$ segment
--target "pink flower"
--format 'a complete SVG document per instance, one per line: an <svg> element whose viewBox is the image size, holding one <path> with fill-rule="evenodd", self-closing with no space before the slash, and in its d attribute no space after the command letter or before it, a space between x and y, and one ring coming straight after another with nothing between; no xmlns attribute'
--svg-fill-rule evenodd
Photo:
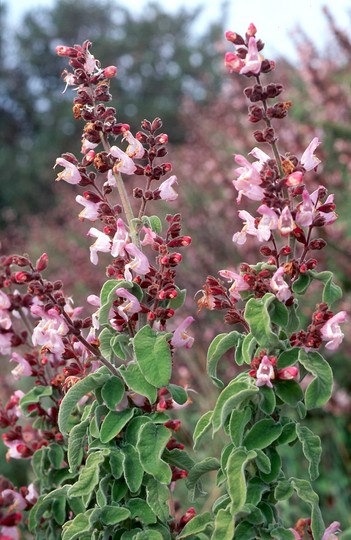
<svg viewBox="0 0 351 540"><path fill-rule="evenodd" d="M94 56L87 50L86 53L86 60L84 64L84 67L87 73L90 75L97 69L97 61L96 61Z"/></svg>
<svg viewBox="0 0 351 540"><path fill-rule="evenodd" d="M125 250L133 257L134 257L132 261L127 264L126 263L124 276L127 281L131 281L133 278L131 271L132 270L138 275L145 275L150 271L150 266L147 258L134 244L130 243L125 246Z"/></svg>
<svg viewBox="0 0 351 540"><path fill-rule="evenodd" d="M289 187L295 187L301 184L303 180L303 173L300 171L296 171L292 173L287 177L286 184Z"/></svg>
<svg viewBox="0 0 351 540"><path fill-rule="evenodd" d="M278 224L278 217L274 210L266 205L262 205L256 210L263 216L258 224L257 231L257 236L259 241L268 241L271 236L271 231L277 228Z"/></svg>
<svg viewBox="0 0 351 540"><path fill-rule="evenodd" d="M293 533L295 540L301 540L301 537L299 533L294 529L290 528L289 530Z"/></svg>
<svg viewBox="0 0 351 540"><path fill-rule="evenodd" d="M296 227L289 208L285 206L278 220L278 231L279 229L281 235L284 236L288 236Z"/></svg>
<svg viewBox="0 0 351 540"><path fill-rule="evenodd" d="M243 210L238 212L239 217L244 221L244 225L241 231L234 234L232 240L234 242L242 246L246 241L247 235L257 236L257 230L255 226L255 218L246 211Z"/></svg>
<svg viewBox="0 0 351 540"><path fill-rule="evenodd" d="M54 169L58 165L64 167L64 170L57 175L56 181L63 180L71 184L78 184L81 179L81 175L78 169L74 164L63 158L57 158L55 164Z"/></svg>
<svg viewBox="0 0 351 540"><path fill-rule="evenodd" d="M124 223L122 219L118 217L117 224L117 229L112 241L111 255L114 257L125 256L125 248L129 241L129 235Z"/></svg>
<svg viewBox="0 0 351 540"><path fill-rule="evenodd" d="M104 253L110 252L111 248L111 241L109 237L105 234L97 229L93 227L88 231L87 236L91 236L96 238L96 241L90 247L90 259L92 263L96 265L98 262L98 257L97 253L100 252L106 252Z"/></svg>
<svg viewBox="0 0 351 540"><path fill-rule="evenodd" d="M284 267L280 267L273 275L270 281L270 286L272 290L275 294L278 299L282 302L286 302L291 296L291 291L288 284L284 280L282 276L285 274Z"/></svg>
<svg viewBox="0 0 351 540"><path fill-rule="evenodd" d="M303 154L301 158L301 163L307 172L313 169L316 169L321 160L314 155L314 152L316 149L320 144L320 142L316 136L311 142Z"/></svg>
<svg viewBox="0 0 351 540"><path fill-rule="evenodd" d="M156 234L151 228L143 226L142 230L144 233L144 237L141 243L142 246L151 245L154 243L154 239L155 239L157 235Z"/></svg>
<svg viewBox="0 0 351 540"><path fill-rule="evenodd" d="M284 380L288 380L297 379L299 376L299 372L298 367L294 366L290 366L277 371L278 379Z"/></svg>
<svg viewBox="0 0 351 540"><path fill-rule="evenodd" d="M340 523L336 521L334 521L325 531L321 540L337 540L337 536L334 533L339 531L340 533Z"/></svg>
<svg viewBox="0 0 351 540"><path fill-rule="evenodd" d="M225 67L228 69L229 73L234 73L232 72L240 73L242 68L245 66L245 62L235 54L231 52L227 52L225 55Z"/></svg>
<svg viewBox="0 0 351 540"><path fill-rule="evenodd" d="M311 193L311 199L316 209L316 213L318 212L320 216L322 216L324 220L324 224L327 225L334 223L339 216L333 211L327 212L319 211L319 207L326 205L334 205L334 194L330 194L327 198L324 203L318 200L319 189L324 187L322 186L318 186L320 187Z"/></svg>
<svg viewBox="0 0 351 540"><path fill-rule="evenodd" d="M84 154L92 150L98 145L97 143L93 143L89 141L85 138L83 138L82 141L81 153Z"/></svg>
<svg viewBox="0 0 351 540"><path fill-rule="evenodd" d="M99 296L94 295L89 295L87 298L88 303L94 306L95 306L99 308L92 314L92 328L91 330L99 329L100 326L99 321L99 309L101 305L101 301Z"/></svg>
<svg viewBox="0 0 351 540"><path fill-rule="evenodd" d="M336 350L342 342L344 335L341 330L339 324L347 322L347 315L346 311L341 311L332 317L322 326L320 330L323 341L327 341L326 348L330 350Z"/></svg>
<svg viewBox="0 0 351 540"><path fill-rule="evenodd" d="M133 136L131 132L127 130L127 131L124 132L123 140L127 140L129 144L129 145L126 150L126 154L131 158L135 158L138 159L142 158L145 152L145 150L142 144Z"/></svg>
<svg viewBox="0 0 351 540"><path fill-rule="evenodd" d="M0 354L5 355L7 355L11 353L11 349L12 333L0 333Z"/></svg>
<svg viewBox="0 0 351 540"><path fill-rule="evenodd" d="M235 155L235 162L241 166L234 170L234 174L239 178L233 181L234 187L238 190L237 204L241 201L242 194L252 200L262 200L264 191L260 186L262 180L259 173L264 162L263 157L265 155L267 159L270 157L263 153L258 154L254 151L259 149L253 149L252 154L260 155L261 160L251 163L242 155Z"/></svg>
<svg viewBox="0 0 351 540"><path fill-rule="evenodd" d="M304 188L302 195L302 203L298 207L296 217L295 219L296 223L302 227L306 227L311 225L313 221L315 210L313 202L307 190Z"/></svg>
<svg viewBox="0 0 351 540"><path fill-rule="evenodd" d="M32 369L30 365L27 360L17 353L13 351L10 361L14 361L18 363L17 367L12 370L11 372L15 379L17 380L23 376L30 376L32 373Z"/></svg>
<svg viewBox="0 0 351 540"><path fill-rule="evenodd" d="M11 306L11 303L9 298L7 294L0 290L0 327L6 330L10 329L10 328L12 324L11 318L8 310Z"/></svg>
<svg viewBox="0 0 351 540"><path fill-rule="evenodd" d="M118 159L118 162L115 164L114 169L117 169L118 172L123 173L130 175L134 173L136 167L133 160L124 152L116 146L112 146L110 150L110 154L114 157Z"/></svg>
<svg viewBox="0 0 351 540"><path fill-rule="evenodd" d="M0 529L0 540L20 540L20 536L19 529L15 526L8 527L6 526L1 526Z"/></svg>
<svg viewBox="0 0 351 540"><path fill-rule="evenodd" d="M53 307L46 312L42 307L35 305L31 305L31 312L32 314L41 318L39 324L34 328L32 336L32 341L34 345L38 345L47 348L51 353L59 355L63 353L65 349L62 339L68 332L68 328L67 324L61 315Z"/></svg>
<svg viewBox="0 0 351 540"><path fill-rule="evenodd" d="M240 74L245 74L250 72L255 74L259 74L261 69L262 59L258 52L257 45L256 41L254 37L250 37L248 45L248 52L245 61L245 66L240 69Z"/></svg>
<svg viewBox="0 0 351 540"><path fill-rule="evenodd" d="M97 220L99 216L99 212L98 211L101 203L95 203L91 201L80 195L76 195L76 201L80 204L84 206L84 208L79 214L79 218L82 220L86 219L91 221L95 221Z"/></svg>
<svg viewBox="0 0 351 540"><path fill-rule="evenodd" d="M230 295L234 300L241 300L240 291L244 291L250 288L248 284L241 275L229 270L222 270L218 272L222 277L226 278L228 281L232 281L232 284L229 289Z"/></svg>
<svg viewBox="0 0 351 540"><path fill-rule="evenodd" d="M159 189L159 194L161 199L167 201L172 201L178 198L178 193L173 189L172 185L176 183L177 183L177 177L174 175L169 178L161 183L158 189Z"/></svg>
<svg viewBox="0 0 351 540"><path fill-rule="evenodd" d="M120 316L127 322L130 316L137 312L141 311L141 307L140 303L135 296L123 287L116 289L115 294L127 300L121 305L116 308Z"/></svg>
<svg viewBox="0 0 351 540"><path fill-rule="evenodd" d="M20 511L26 508L27 504L27 503L24 497L19 493L14 490L10 489L6 489L2 491L1 496L3 500L3 502L2 506L12 507L11 510L16 511Z"/></svg>
<svg viewBox="0 0 351 540"><path fill-rule="evenodd" d="M173 333L173 337L170 342L173 347L178 348L184 347L188 349L192 347L194 340L194 338L190 336L186 333L186 329L187 329L195 319L191 316L187 316L184 320L177 328Z"/></svg>
<svg viewBox="0 0 351 540"><path fill-rule="evenodd" d="M272 364L267 356L263 356L259 367L256 374L257 379L256 384L258 387L266 385L270 388L274 388L271 382L275 377L274 369Z"/></svg>

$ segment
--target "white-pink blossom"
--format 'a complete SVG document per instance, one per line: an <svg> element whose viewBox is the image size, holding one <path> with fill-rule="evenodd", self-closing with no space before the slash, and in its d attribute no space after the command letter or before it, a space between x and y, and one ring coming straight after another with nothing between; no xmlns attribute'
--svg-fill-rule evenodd
<svg viewBox="0 0 351 540"><path fill-rule="evenodd" d="M173 337L170 342L173 347L178 348L184 347L188 349L193 345L194 338L186 333L187 328L191 325L194 320L193 316L187 316L184 320L176 329L173 334Z"/></svg>
<svg viewBox="0 0 351 540"><path fill-rule="evenodd" d="M22 377L25 376L30 376L32 373L32 368L27 360L16 352L13 352L10 361L18 362L17 363L18 365L11 372L15 379L17 380Z"/></svg>
<svg viewBox="0 0 351 540"><path fill-rule="evenodd" d="M234 242L242 246L246 241L247 235L257 236L257 229L255 225L255 218L249 214L249 212L243 210L238 212L239 217L244 221L244 225L241 231L234 234L232 240Z"/></svg>
<svg viewBox="0 0 351 540"><path fill-rule="evenodd" d="M241 300L240 292L250 289L248 284L241 275L235 272L228 270L220 270L219 273L222 277L226 278L228 281L233 282L229 289L230 295L234 300Z"/></svg>
<svg viewBox="0 0 351 540"><path fill-rule="evenodd" d="M333 533L340 532L340 523L336 521L334 521L325 531L323 535L321 540L337 540L337 536Z"/></svg>
<svg viewBox="0 0 351 540"><path fill-rule="evenodd" d="M268 207L269 206L262 204L257 210L262 216L258 224L257 231L257 237L259 241L268 241L271 236L271 231L278 227L278 217L276 213L273 209Z"/></svg>
<svg viewBox="0 0 351 540"><path fill-rule="evenodd" d="M279 229L281 235L284 236L288 236L296 227L296 225L293 219L292 215L288 206L285 206L281 213L281 214L278 220L278 231Z"/></svg>
<svg viewBox="0 0 351 540"><path fill-rule="evenodd" d="M327 341L326 348L330 350L336 350L343 341L344 336L339 325L347 321L347 315L346 311L341 311L332 317L322 326L320 330L323 341Z"/></svg>
<svg viewBox="0 0 351 540"><path fill-rule="evenodd" d="M308 146L304 152L301 158L301 163L307 172L308 171L309 171L316 168L321 161L320 159L315 156L314 152L319 145L320 145L320 140L316 137L315 137Z"/></svg>
<svg viewBox="0 0 351 540"><path fill-rule="evenodd" d="M142 158L145 152L145 150L141 142L136 139L128 129L127 131L125 131L123 136L123 140L127 140L129 144L126 150L126 154L131 158L135 158L138 159Z"/></svg>
<svg viewBox="0 0 351 540"><path fill-rule="evenodd" d="M126 289L122 287L116 289L115 294L126 300L121 305L116 308L120 316L127 322L130 316L140 311L141 311L141 307L140 303L136 297Z"/></svg>
<svg viewBox="0 0 351 540"><path fill-rule="evenodd" d="M302 194L302 202L298 206L295 220L298 225L302 227L306 227L311 225L313 221L314 217L315 211L314 205L309 193L305 188Z"/></svg>
<svg viewBox="0 0 351 540"><path fill-rule="evenodd" d="M6 330L10 329L12 323L9 311L8 310L11 306L11 302L7 294L4 292L0 290L0 327Z"/></svg>
<svg viewBox="0 0 351 540"><path fill-rule="evenodd" d="M63 180L71 184L78 184L81 179L81 175L76 165L63 158L57 158L55 164L54 169L58 165L64 167L64 170L57 175L56 181Z"/></svg>
<svg viewBox="0 0 351 540"><path fill-rule="evenodd" d="M299 371L298 367L294 366L290 366L285 368L278 370L277 374L279 379L286 380L290 380L297 379L299 376Z"/></svg>
<svg viewBox="0 0 351 540"><path fill-rule="evenodd" d="M262 62L262 58L258 51L257 45L256 41L254 37L250 37L248 45L248 52L246 57L244 61L246 65L242 67L239 74L245 74L251 72L257 75L260 71Z"/></svg>
<svg viewBox="0 0 351 540"><path fill-rule="evenodd" d="M111 241L109 237L104 233L93 227L88 231L87 235L96 238L96 240L90 247L90 259L93 264L98 264L98 257L97 252L103 252L108 253L111 249Z"/></svg>
<svg viewBox="0 0 351 540"><path fill-rule="evenodd" d="M256 384L258 387L266 385L270 388L274 388L271 382L275 377L274 368L266 354L262 359L256 374Z"/></svg>
<svg viewBox="0 0 351 540"><path fill-rule="evenodd" d="M80 204L84 206L84 208L79 214L79 218L82 220L86 219L90 221L95 221L98 219L99 215L99 208L101 203L100 202L96 203L93 202L80 195L76 195L76 201Z"/></svg>
<svg viewBox="0 0 351 540"><path fill-rule="evenodd" d="M159 194L161 199L167 201L172 201L178 198L178 193L174 190L173 185L173 184L177 183L177 177L173 174L171 177L161 183L158 189L159 189Z"/></svg>
<svg viewBox="0 0 351 540"><path fill-rule="evenodd" d="M123 173L130 175L134 173L136 168L133 159L127 155L128 154L124 152L116 146L112 146L110 149L110 154L114 157L118 159L118 160L114 166L114 169L117 169L118 172Z"/></svg>
<svg viewBox="0 0 351 540"><path fill-rule="evenodd" d="M156 238L156 233L149 227L145 227L145 225L142 229L142 230L144 233L144 237L141 243L142 246L151 245L154 243L154 239Z"/></svg>
<svg viewBox="0 0 351 540"><path fill-rule="evenodd" d="M122 219L118 217L117 224L117 229L112 241L111 255L114 257L117 257L125 255L125 248L129 241L129 234Z"/></svg>
<svg viewBox="0 0 351 540"><path fill-rule="evenodd" d="M284 272L284 267L280 267L273 275L270 281L270 286L272 290L275 294L278 299L282 302L286 302L290 298L292 294L289 286L287 282L283 278Z"/></svg>
<svg viewBox="0 0 351 540"><path fill-rule="evenodd" d="M149 262L147 258L133 243L130 243L125 246L125 249L129 255L133 257L132 261L125 265L125 271L124 276L127 281L131 281L133 278L131 271L133 270L137 275L145 275L149 272L150 268Z"/></svg>
<svg viewBox="0 0 351 540"><path fill-rule="evenodd" d="M31 313L35 316L40 317L41 319L33 331L32 338L33 345L44 347L48 349L51 353L59 355L63 353L65 349L62 339L62 337L66 335L68 331L68 327L63 317L57 312L55 308L52 308L46 311L41 307L36 305L31 305Z"/></svg>
<svg viewBox="0 0 351 540"><path fill-rule="evenodd" d="M0 354L5 355L6 355L10 354L11 350L12 333L10 332L8 333L0 333Z"/></svg>

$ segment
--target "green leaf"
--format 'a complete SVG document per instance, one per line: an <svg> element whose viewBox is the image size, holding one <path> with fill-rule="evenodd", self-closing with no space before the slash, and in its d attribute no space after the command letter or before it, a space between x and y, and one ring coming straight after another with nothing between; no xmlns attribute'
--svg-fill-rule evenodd
<svg viewBox="0 0 351 540"><path fill-rule="evenodd" d="M135 409L126 409L121 411L109 411L104 420L103 421L100 432L100 438L103 443L106 443L115 438L123 429L128 422L134 415Z"/></svg>
<svg viewBox="0 0 351 540"><path fill-rule="evenodd" d="M274 389L277 396L285 403L286 403L292 407L296 407L297 403L303 399L303 392L298 382L291 380L278 380L274 382Z"/></svg>
<svg viewBox="0 0 351 540"><path fill-rule="evenodd" d="M155 514L145 500L138 498L132 498L127 502L126 507L130 510L132 519L137 519L144 524L147 525L153 524L157 522L157 518Z"/></svg>
<svg viewBox="0 0 351 540"><path fill-rule="evenodd" d="M130 337L123 333L112 334L110 341L109 346L115 355L120 359L124 361L128 360L131 356L132 350L130 342Z"/></svg>
<svg viewBox="0 0 351 540"><path fill-rule="evenodd" d="M319 475L318 469L322 451L320 438L316 435L308 428L297 423L296 426L296 432L299 439L302 445L303 452L305 456L309 463L309 471L310 479L313 481L317 479Z"/></svg>
<svg viewBox="0 0 351 540"><path fill-rule="evenodd" d="M193 437L194 444L193 447L195 451L198 447L200 441L207 431L210 429L212 421L212 411L208 411L199 419L196 425L194 430Z"/></svg>
<svg viewBox="0 0 351 540"><path fill-rule="evenodd" d="M281 458L277 451L273 448L269 447L265 451L270 460L271 464L271 473L266 473L260 472L259 474L260 478L266 482L266 483L270 483L276 481L280 474L281 470Z"/></svg>
<svg viewBox="0 0 351 540"><path fill-rule="evenodd" d="M257 452L256 463L259 470L268 475L271 471L271 464L270 460L266 454L261 450L255 448L256 454Z"/></svg>
<svg viewBox="0 0 351 540"><path fill-rule="evenodd" d="M261 399L259 403L259 407L265 414L270 415L273 413L276 406L276 401L275 394L273 389L266 386L261 386L259 394Z"/></svg>
<svg viewBox="0 0 351 540"><path fill-rule="evenodd" d="M340 287L334 283L333 278L333 273L329 271L325 271L318 273L315 271L310 271L309 273L313 278L323 282L324 286L322 298L322 301L328 304L329 307L336 301L342 298L343 293Z"/></svg>
<svg viewBox="0 0 351 540"><path fill-rule="evenodd" d="M243 448L237 448L232 451L227 462L227 487L231 502L231 512L234 517L243 507L246 501L247 489L245 474L245 467L248 462L256 457L256 452L247 450Z"/></svg>
<svg viewBox="0 0 351 540"><path fill-rule="evenodd" d="M109 409L114 410L116 406L120 403L124 396L124 386L123 382L119 378L115 376L111 376L111 377L103 386L101 390L101 394L104 401L106 405Z"/></svg>
<svg viewBox="0 0 351 540"><path fill-rule="evenodd" d="M90 519L89 521L90 514L94 511L92 509L80 514L79 514L72 520L67 522L63 525L62 540L82 540L91 532Z"/></svg>
<svg viewBox="0 0 351 540"><path fill-rule="evenodd" d="M242 410L238 410L234 409L231 414L229 424L229 434L234 445L234 446L238 447L242 445L243 434L246 426L249 421L250 421L252 413L250 407L247 407Z"/></svg>
<svg viewBox="0 0 351 540"><path fill-rule="evenodd" d="M317 352L312 352L314 351L307 352L300 348L299 361L305 368L308 371L314 376L314 378L305 391L305 403L307 410L323 406L330 398L332 393L333 377L332 371L326 360Z"/></svg>
<svg viewBox="0 0 351 540"><path fill-rule="evenodd" d="M188 395L186 391L183 387L173 384L169 384L168 387L167 387L174 401L179 404L182 405L186 403L188 399Z"/></svg>
<svg viewBox="0 0 351 540"><path fill-rule="evenodd" d="M246 364L250 364L252 360L254 353L255 350L257 346L257 342L256 338L251 334L253 333L248 333L245 337L242 344L242 353L243 359Z"/></svg>
<svg viewBox="0 0 351 540"><path fill-rule="evenodd" d="M133 493L138 491L142 483L144 472L144 470L140 462L139 456L137 451L135 447L130 444L126 444L122 449L124 457L123 462L123 468L125 480L128 486L129 490Z"/></svg>
<svg viewBox="0 0 351 540"><path fill-rule="evenodd" d="M238 525L235 530L234 540L256 540L257 536L256 535L256 528L251 525L253 524L246 522L248 521L243 521L238 524Z"/></svg>
<svg viewBox="0 0 351 540"><path fill-rule="evenodd" d="M40 495L36 503L29 512L29 516L28 527L31 532L34 532L40 524L42 518L47 509L51 505L51 500L44 500L46 499L45 495Z"/></svg>
<svg viewBox="0 0 351 540"><path fill-rule="evenodd" d="M251 377L246 376L239 379L236 379L229 384L221 393L214 408L212 419L213 433L216 433L224 424L228 415L233 409L238 408L246 401L255 395L259 390L254 381Z"/></svg>
<svg viewBox="0 0 351 540"><path fill-rule="evenodd" d="M176 448L169 450L166 448L163 453L163 457L164 461L181 469L188 471L193 467L195 463L193 459L189 457L186 451Z"/></svg>
<svg viewBox="0 0 351 540"><path fill-rule="evenodd" d="M209 375L213 381L219 388L223 388L224 384L221 380L217 378L217 364L218 362L226 352L236 346L241 336L237 331L233 331L228 334L226 333L221 334L215 337L209 347L207 357L207 370Z"/></svg>
<svg viewBox="0 0 351 540"><path fill-rule="evenodd" d="M127 386L133 391L146 397L152 405L156 401L157 397L157 388L148 382L147 381L141 371L139 366L135 363L129 363L128 366L122 366L118 369Z"/></svg>
<svg viewBox="0 0 351 540"><path fill-rule="evenodd" d="M191 537L195 535L205 531L212 522L212 518L209 512L202 513L204 514L197 515L190 520L185 526L181 532L176 538L180 540L181 539Z"/></svg>
<svg viewBox="0 0 351 540"><path fill-rule="evenodd" d="M288 323L286 327L286 331L288 335L290 335L295 332L300 328L300 320L298 315L297 312L298 305L297 300L295 300L294 304L288 307L289 318Z"/></svg>
<svg viewBox="0 0 351 540"><path fill-rule="evenodd" d="M68 497L77 497L86 496L94 491L95 488L99 481L99 469L105 458L105 455L103 451L98 451L88 456L86 463L82 469L79 476L78 481L73 484L70 488L68 492Z"/></svg>
<svg viewBox="0 0 351 540"><path fill-rule="evenodd" d="M291 485L290 481L286 480L282 480L278 482L274 492L274 497L278 500L284 500L289 499L292 495L294 490L292 485Z"/></svg>
<svg viewBox="0 0 351 540"><path fill-rule="evenodd" d="M20 399L20 408L24 416L28 417L37 415L37 411L36 409L31 412L28 412L28 406L39 403L42 398L48 397L52 395L53 387L51 386L42 386L38 385L33 388L26 394Z"/></svg>
<svg viewBox="0 0 351 540"><path fill-rule="evenodd" d="M150 223L150 226L153 232L157 233L155 234L160 234L162 231L162 223L160 219L157 215L151 215L153 216L148 216L148 219Z"/></svg>
<svg viewBox="0 0 351 540"><path fill-rule="evenodd" d="M220 469L220 462L215 458L208 457L201 461L195 464L190 470L187 478L186 479L186 484L189 490L190 491L195 492L196 486L201 476L211 471Z"/></svg>
<svg viewBox="0 0 351 540"><path fill-rule="evenodd" d="M313 490L309 481L295 478L291 478L290 481L299 498L308 504L311 508L311 527L312 533L314 538L322 538L323 534L325 530L325 527L319 506L319 499L317 494Z"/></svg>
<svg viewBox="0 0 351 540"><path fill-rule="evenodd" d="M278 369L282 369L293 365L298 361L298 359L300 348L294 347L295 348L288 349L282 352L279 356L277 362L277 367Z"/></svg>
<svg viewBox="0 0 351 540"><path fill-rule="evenodd" d="M125 434L124 440L128 443L136 447L139 434L139 431L143 425L151 421L150 416L138 416L133 418L129 423L126 429Z"/></svg>
<svg viewBox="0 0 351 540"><path fill-rule="evenodd" d="M284 445L288 444L292 442L297 438L296 429L296 422L294 421L289 421L283 425L282 433L279 437L276 442L277 445Z"/></svg>
<svg viewBox="0 0 351 540"><path fill-rule="evenodd" d="M271 322L269 314L269 307L276 299L275 294L267 293L261 298L253 298L249 299L246 305L244 316L250 327L251 332L261 347L269 350L270 349L277 346L279 342L278 337L273 332L271 326Z"/></svg>
<svg viewBox="0 0 351 540"><path fill-rule="evenodd" d="M111 362L113 358L114 354L110 344L112 338L114 334L113 333L110 329L106 327L100 332L99 337L99 349L103 357L107 360Z"/></svg>
<svg viewBox="0 0 351 540"><path fill-rule="evenodd" d="M53 502L52 508L52 512L54 519L58 524L62 526L66 520L67 516L66 515L66 498L62 496L56 498Z"/></svg>
<svg viewBox="0 0 351 540"><path fill-rule="evenodd" d="M123 463L124 455L120 448L112 448L109 456L111 473L113 477L117 479L121 477L123 473Z"/></svg>
<svg viewBox="0 0 351 540"><path fill-rule="evenodd" d="M233 538L235 527L235 521L229 509L225 509L221 508L217 513L215 518L214 529L213 533L210 540L232 540Z"/></svg>
<svg viewBox="0 0 351 540"><path fill-rule="evenodd" d="M243 444L248 450L256 449L263 449L270 445L274 441L278 438L282 431L282 426L278 424L271 418L267 418L259 421L255 423L249 431L244 439Z"/></svg>
<svg viewBox="0 0 351 540"><path fill-rule="evenodd" d="M154 513L164 522L169 519L169 509L168 505L169 497L169 490L167 486L161 483L153 477L150 477L146 485L146 500L148 504Z"/></svg>
<svg viewBox="0 0 351 540"><path fill-rule="evenodd" d="M88 418L86 420L74 426L71 431L68 440L68 463L70 468L70 472L75 472L81 464L83 458L83 454L88 427L90 422Z"/></svg>
<svg viewBox="0 0 351 540"><path fill-rule="evenodd" d="M65 458L64 451L64 450L62 446L56 443L51 443L48 447L48 453L47 451L48 458L53 468L57 469L61 469L63 464L64 456Z"/></svg>
<svg viewBox="0 0 351 540"><path fill-rule="evenodd" d="M300 295L304 294L307 290L312 280L310 274L308 273L301 274L303 273L301 273L296 281L292 284L292 288L293 292Z"/></svg>
<svg viewBox="0 0 351 540"><path fill-rule="evenodd" d="M176 310L183 306L184 303L186 298L187 290L185 289L180 289L180 288L176 286L175 288L177 292L177 296L176 297L169 300L167 304L167 308L170 308Z"/></svg>
<svg viewBox="0 0 351 540"><path fill-rule="evenodd" d="M243 345L244 337L247 337L242 334L241 334L237 344L235 348L234 358L237 365L241 366L244 362L243 349L242 350Z"/></svg>
<svg viewBox="0 0 351 540"><path fill-rule="evenodd" d="M170 437L170 431L165 426L152 423L146 423L140 430L137 445L137 449L139 453L141 464L146 472L151 475L162 483L169 484L171 480L172 474L170 467L160 458Z"/></svg>
<svg viewBox="0 0 351 540"><path fill-rule="evenodd" d="M248 480L247 487L247 491L246 504L250 504L257 507L261 500L264 493L270 491L269 486L261 481L261 479L256 476ZM257 463L257 457L256 460Z"/></svg>
<svg viewBox="0 0 351 540"><path fill-rule="evenodd" d="M60 431L63 435L67 435L70 418L71 413L76 407L80 399L91 392L103 386L103 385L111 376L107 368L103 366L95 372L90 374L86 377L78 382L72 387L69 390L63 399L60 405L58 420L58 423Z"/></svg>
<svg viewBox="0 0 351 540"><path fill-rule="evenodd" d="M102 507L100 513L99 518L104 525L114 525L129 518L131 515L130 509L120 507L112 506L107 506Z"/></svg>
<svg viewBox="0 0 351 540"><path fill-rule="evenodd" d="M172 366L170 347L168 341L168 335L158 334L153 331L148 324L138 331L134 338L133 343L136 359L142 373L147 381L154 386L159 387L167 386L170 381Z"/></svg>
<svg viewBox="0 0 351 540"><path fill-rule="evenodd" d="M296 538L294 534L289 530L282 527L275 527L275 528L271 530L271 534L272 538L274 538L278 540L293 540Z"/></svg>
<svg viewBox="0 0 351 540"><path fill-rule="evenodd" d="M285 329L288 324L289 318L289 313L287 308L284 303L283 303L276 298L269 306L269 314L271 322L284 329Z"/></svg>

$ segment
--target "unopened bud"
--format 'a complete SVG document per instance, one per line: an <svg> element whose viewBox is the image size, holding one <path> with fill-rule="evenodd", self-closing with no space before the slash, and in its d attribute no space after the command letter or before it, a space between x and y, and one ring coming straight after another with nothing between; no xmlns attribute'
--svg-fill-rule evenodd
<svg viewBox="0 0 351 540"><path fill-rule="evenodd" d="M58 45L60 46L56 46L55 50L57 55L62 56L67 56L72 58L77 57L78 53L78 51L72 47L65 46L63 45Z"/></svg>
<svg viewBox="0 0 351 540"><path fill-rule="evenodd" d="M246 33L248 37L254 37L256 35L257 31L257 30L254 24L252 23L250 23Z"/></svg>
<svg viewBox="0 0 351 540"><path fill-rule="evenodd" d="M289 187L295 187L301 184L303 179L303 173L300 171L295 171L288 176L286 180L286 185Z"/></svg>
<svg viewBox="0 0 351 540"><path fill-rule="evenodd" d="M158 117L156 117L153 121L151 125L151 131L153 132L161 128L163 124L162 123L161 119Z"/></svg>
<svg viewBox="0 0 351 540"><path fill-rule="evenodd" d="M117 72L117 67L112 65L107 67L103 70L103 75L108 78L112 78L116 76Z"/></svg>

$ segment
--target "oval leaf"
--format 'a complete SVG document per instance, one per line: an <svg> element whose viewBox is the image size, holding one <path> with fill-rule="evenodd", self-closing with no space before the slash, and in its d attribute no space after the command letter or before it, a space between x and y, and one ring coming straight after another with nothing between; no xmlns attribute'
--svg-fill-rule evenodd
<svg viewBox="0 0 351 540"><path fill-rule="evenodd" d="M247 302L244 315L245 319L249 324L252 335L255 337L259 345L264 348L269 349L278 345L279 341L277 336L273 332L271 326L271 321L268 309L270 306L276 299L275 294L267 293L261 298L250 298Z"/></svg>
<svg viewBox="0 0 351 540"><path fill-rule="evenodd" d="M303 452L305 456L309 463L309 474L312 481L316 480L319 475L318 469L322 451L320 438L316 435L308 428L297 423L296 426L296 432L299 439L302 445Z"/></svg>
<svg viewBox="0 0 351 540"><path fill-rule="evenodd" d="M231 501L231 512L233 516L241 510L246 503L247 487L245 475L245 467L248 462L256 457L256 453L253 451L248 451L243 448L237 448L232 451L228 459L226 472L227 476L227 483L228 491Z"/></svg>
<svg viewBox="0 0 351 540"><path fill-rule="evenodd" d="M267 418L259 421L255 423L248 433L244 439L243 444L248 450L255 449L262 449L268 446L279 437L282 431L282 425L276 424L272 418Z"/></svg>
<svg viewBox="0 0 351 540"><path fill-rule="evenodd" d="M207 359L207 370L209 375L213 381L218 387L223 388L224 384L221 380L217 378L217 363L227 351L236 346L238 342L241 338L241 333L240 335L237 331L233 331L228 334L224 333L216 336L210 345L208 350Z"/></svg>
<svg viewBox="0 0 351 540"><path fill-rule="evenodd" d="M100 432L100 436L101 442L106 443L115 438L122 430L128 422L134 415L135 409L126 409L122 411L109 411L104 420L103 421Z"/></svg>
<svg viewBox="0 0 351 540"><path fill-rule="evenodd" d="M305 392L305 404L307 409L317 408L323 406L330 398L332 393L333 377L332 371L326 360L317 352L312 352L314 351L307 352L300 348L299 361L314 377L313 381L310 383Z"/></svg>
<svg viewBox="0 0 351 540"><path fill-rule="evenodd" d="M134 338L133 343L136 359L142 373L147 381L154 386L159 388L168 385L170 380L172 367L170 347L168 341L168 335L158 334L153 331L148 324L138 331Z"/></svg>
<svg viewBox="0 0 351 540"><path fill-rule="evenodd" d="M160 458L170 437L170 431L164 426L155 424L150 422L144 425L140 430L137 445L137 449L139 453L141 463L145 471L164 484L169 484L172 476L171 470L167 463Z"/></svg>

